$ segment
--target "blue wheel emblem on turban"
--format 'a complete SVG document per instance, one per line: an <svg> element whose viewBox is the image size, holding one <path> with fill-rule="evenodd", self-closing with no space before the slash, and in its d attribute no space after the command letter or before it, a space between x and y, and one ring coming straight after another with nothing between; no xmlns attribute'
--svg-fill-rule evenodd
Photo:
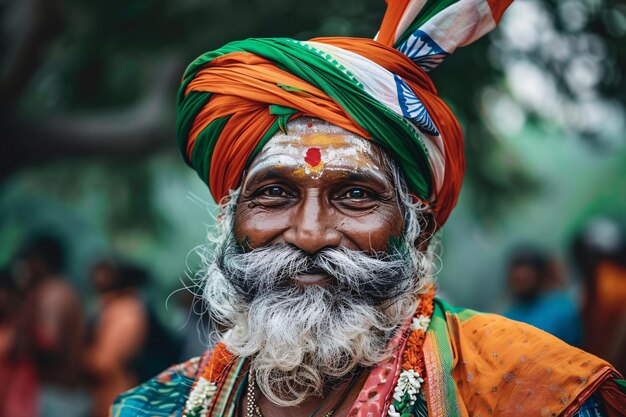
<svg viewBox="0 0 626 417"><path fill-rule="evenodd" d="M394 74L394 78L396 83L399 105L402 111L403 116L411 120L416 123L420 130L432 136L438 136L439 133L432 119L423 104L411 89L408 84L397 75Z"/></svg>
<svg viewBox="0 0 626 417"><path fill-rule="evenodd" d="M417 30L409 36L406 41L402 43L398 50L408 57L414 62L427 72L440 64L449 54L444 50L429 36L424 32L420 30Z"/></svg>

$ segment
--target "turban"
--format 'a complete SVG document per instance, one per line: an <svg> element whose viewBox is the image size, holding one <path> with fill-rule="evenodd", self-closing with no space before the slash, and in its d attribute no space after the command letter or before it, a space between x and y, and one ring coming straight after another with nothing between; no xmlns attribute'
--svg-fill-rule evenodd
<svg viewBox="0 0 626 417"><path fill-rule="evenodd" d="M387 0L387 10L375 39L341 37L319 38L303 41L286 38L253 38L229 43L221 48L201 55L186 69L177 99L177 142L185 160L208 185L214 199L218 202L240 183L244 171L258 152L275 133L286 130L287 121L302 116L317 117L371 141L381 147L398 163L414 196L432 209L438 227L444 223L457 202L465 169L462 131L452 112L440 98L427 72L434 68L458 47L467 45L493 29L512 0Z"/></svg>

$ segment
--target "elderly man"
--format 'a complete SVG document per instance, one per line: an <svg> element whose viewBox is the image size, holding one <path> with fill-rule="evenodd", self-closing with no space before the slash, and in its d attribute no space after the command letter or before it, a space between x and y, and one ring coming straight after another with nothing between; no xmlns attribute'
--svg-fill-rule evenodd
<svg viewBox="0 0 626 417"><path fill-rule="evenodd" d="M446 220L456 202L464 171L463 140L459 125L425 74L459 46L467 45L493 28L510 1L486 0L391 0L376 39L324 38L304 42L287 39L247 39L202 55L187 69L178 98L178 140L184 157L206 182L221 207L214 252L206 253L202 279L206 304L222 340L201 358L171 368L151 381L121 396L113 407L113 416L403 416L572 416L581 410L598 415L626 415L625 383L610 365L534 328L496 316L454 308L434 298L428 239Z"/></svg>

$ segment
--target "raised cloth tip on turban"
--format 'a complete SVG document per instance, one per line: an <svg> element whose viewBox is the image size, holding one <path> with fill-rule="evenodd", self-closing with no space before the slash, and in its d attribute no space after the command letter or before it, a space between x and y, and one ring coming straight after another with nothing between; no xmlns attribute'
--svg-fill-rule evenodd
<svg viewBox="0 0 626 417"><path fill-rule="evenodd" d="M374 40L357 38L320 38L304 41L283 38L253 39L232 42L217 50L204 53L187 68L178 95L177 139L179 147L186 160L208 185L214 198L218 202L240 183L244 170L267 141L280 130L284 130L288 121L300 116L317 117L368 139L385 149L400 166L410 188L416 197L431 207L439 227L443 224L456 204L464 173L463 135L457 120L441 99L427 74L458 47L467 45L493 29L512 0L387 0L388 7L378 34Z"/></svg>

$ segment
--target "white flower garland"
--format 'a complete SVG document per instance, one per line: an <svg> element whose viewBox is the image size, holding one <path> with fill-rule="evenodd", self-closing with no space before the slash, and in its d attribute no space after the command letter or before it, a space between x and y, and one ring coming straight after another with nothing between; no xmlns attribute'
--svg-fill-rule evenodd
<svg viewBox="0 0 626 417"><path fill-rule="evenodd" d="M400 375L394 391L393 398L400 405L407 394L409 401L409 407L413 407L421 388L421 384L425 381L418 372L413 369L403 370ZM422 315L417 316L419 317L414 317L411 324L412 331L417 331L426 332L430 323L430 317ZM392 417L402 417L402 410L397 410L393 402L389 407L387 416Z"/></svg>
<svg viewBox="0 0 626 417"><path fill-rule="evenodd" d="M408 370L404 370L400 375L396 386L394 390L393 399L400 403L405 395L409 394L409 405L412 407L416 400L422 384L424 381L418 373L412 369ZM391 404L388 411L388 416L393 417L400 417L401 415L395 408L394 404Z"/></svg>
<svg viewBox="0 0 626 417"><path fill-rule="evenodd" d="M430 318L426 316L422 315L418 316L420 317L414 317L411 325L412 329L416 330L420 330L424 332L426 332L430 323Z"/></svg>
<svg viewBox="0 0 626 417"><path fill-rule="evenodd" d="M217 386L214 382L206 380L205 378L201 376L192 390L187 401L186 400L185 409L183 415L185 417L193 417L206 416L208 413L208 408L213 397L217 390Z"/></svg>

